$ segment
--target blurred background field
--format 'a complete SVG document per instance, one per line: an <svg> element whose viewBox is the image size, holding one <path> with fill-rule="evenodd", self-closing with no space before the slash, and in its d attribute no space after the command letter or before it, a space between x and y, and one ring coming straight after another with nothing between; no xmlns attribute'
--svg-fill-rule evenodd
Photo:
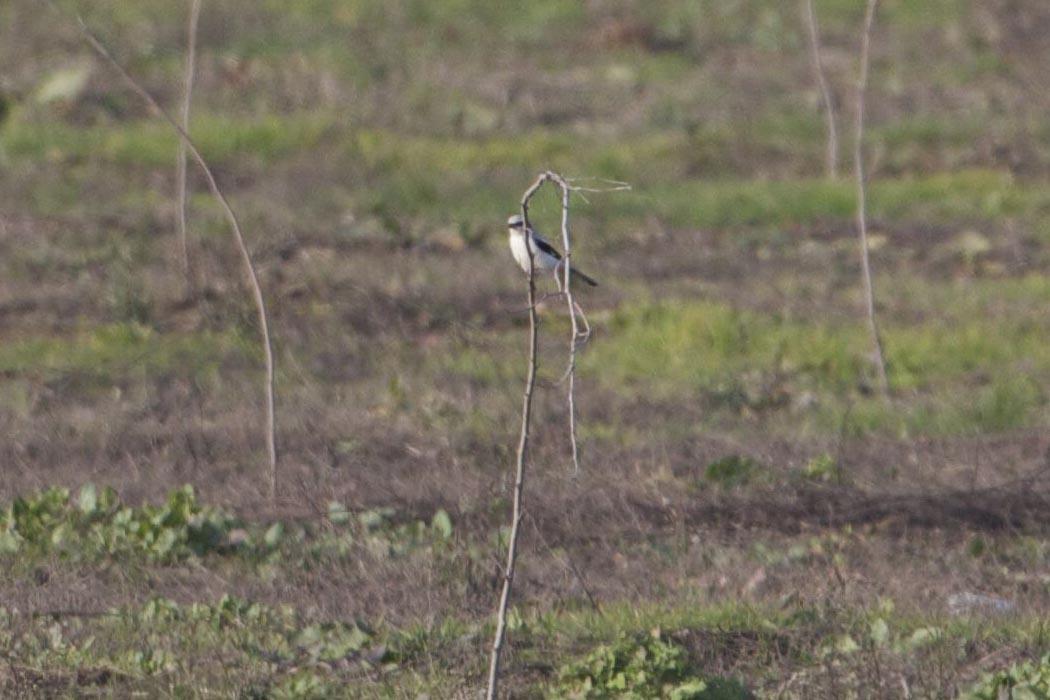
<svg viewBox="0 0 1050 700"><path fill-rule="evenodd" d="M1050 52L1050 8L1038 0L883 0L875 26L868 102L871 252L894 402L879 398L864 319L852 182L824 175L824 127L800 3L755 0L712 3L540 0L519 6L475 0L346 0L202 2L191 133L240 217L270 311L277 356L279 499L267 499L257 321L228 228L200 173L190 166L190 287L181 273L174 204L176 138L82 41L76 13L168 110L178 110L189 2L59 2L62 11L28 0L0 2L0 457L4 537L0 683L26 693L159 693L158 697L449 697L478 687L495 596L525 367L525 284L507 249L504 222L538 172L630 182L633 189L573 200L574 260L602 283L580 294L595 332L581 356L578 401L584 472L571 478L560 375L567 322L558 303L545 306L535 448L510 668L513 697L559 697L558 667L602 643L659 626L686 650L689 673L734 676L762 697L945 697L1047 645L1042 620L1050 607L1047 498L1050 262L1050 92L1041 89ZM852 106L863 2L816 0L826 67L840 121L840 173L850 173ZM532 213L543 231L555 232L559 202L542 192ZM85 484L116 489L100 506ZM100 618L37 613L116 610Z"/></svg>

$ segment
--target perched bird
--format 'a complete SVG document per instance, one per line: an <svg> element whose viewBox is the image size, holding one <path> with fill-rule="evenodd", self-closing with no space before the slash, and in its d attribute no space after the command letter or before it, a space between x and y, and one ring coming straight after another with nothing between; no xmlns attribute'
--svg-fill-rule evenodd
<svg viewBox="0 0 1050 700"><path fill-rule="evenodd" d="M510 217L507 223L509 230L509 241L512 254L516 261L527 274L529 270L529 250L526 244L526 234L530 238L533 255L533 265L536 272L554 272L556 281L561 289L561 279L559 274L563 257L544 237L531 228L526 231L522 215L516 215ZM573 279L582 281L591 286L599 286L596 281L572 265L571 272Z"/></svg>

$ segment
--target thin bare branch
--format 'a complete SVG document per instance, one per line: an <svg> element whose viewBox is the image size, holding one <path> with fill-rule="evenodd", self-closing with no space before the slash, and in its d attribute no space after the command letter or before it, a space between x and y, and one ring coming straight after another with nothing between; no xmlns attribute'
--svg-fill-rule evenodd
<svg viewBox="0 0 1050 700"><path fill-rule="evenodd" d="M578 321L583 324L583 328L573 335L577 340L576 348L577 350L589 341L591 333L591 328L584 312L577 302L572 302L575 308ZM565 382L573 374L575 366L575 354L571 354L569 363L562 375L554 384L558 385Z"/></svg>
<svg viewBox="0 0 1050 700"><path fill-rule="evenodd" d="M506 633L506 620L512 588L520 529L524 511L523 498L531 423L533 393L535 388L538 360L538 321L536 307L536 292L534 262L534 254L530 239L526 236L526 242L529 253L528 285L529 335L529 354L527 376L523 399L522 421L516 461L516 472L512 510L512 522L501 594L497 615L497 624L491 652L486 700L496 700L498 689L501 655ZM521 202L521 209L525 230L529 230L528 206L531 198L547 180L547 173L543 173L525 193Z"/></svg>
<svg viewBox="0 0 1050 700"><path fill-rule="evenodd" d="M612 187L607 188L601 188L594 190L604 192L626 190L631 190L632 186L630 182L616 180L595 176L579 176L575 177L562 177L564 181L573 185L574 189L579 186L574 183L591 182L603 183Z"/></svg>
<svg viewBox="0 0 1050 700"><path fill-rule="evenodd" d="M530 235L525 234L525 240L529 255L528 276L528 305L530 325L529 365L524 400L512 510L512 524L503 581L503 586L497 616L497 626L493 641L486 699L495 700L498 688L501 651L505 640L507 614L512 587L520 525L524 514L523 491L530 431L533 392L536 385L538 329L534 260L535 253ZM559 174L547 170L526 190L521 202L521 213L526 233L532 230L528 215L529 201L547 181L560 188L562 217L561 226L565 253L559 265L555 267L555 279L558 283L560 295L564 295L568 307L572 325L569 362L566 376L569 380L568 391L569 424L575 473L579 473L579 455L575 411L575 365L577 349L590 337L591 329L581 308L572 296L571 279L571 261L572 249L569 228L569 205L571 193L579 190ZM593 191L606 191L630 189L625 183L615 183L617 187ZM585 591L593 605L597 604L584 585ZM572 567L582 585L582 576Z"/></svg>
<svg viewBox="0 0 1050 700"><path fill-rule="evenodd" d="M126 70L88 28L78 15L77 22L81 33L96 52L115 69L135 92L176 131L186 148L203 171L210 190L220 205L229 223L241 256L256 306L265 361L266 377L266 421L265 432L270 471L269 476L269 487L271 502L276 496L277 460L275 420L275 382L274 357L265 302L252 259L236 216L228 201L218 185L212 171L187 133L170 114L161 107L152 96Z"/></svg>
<svg viewBox="0 0 1050 700"><path fill-rule="evenodd" d="M578 177L576 178L560 178L562 182L568 184L570 189L575 192L605 193L619 191L628 191L634 189L630 183L602 178L594 177ZM609 186L605 187L584 186L575 183L583 183L585 182L593 182L602 183Z"/></svg>
<svg viewBox="0 0 1050 700"><path fill-rule="evenodd" d="M882 342L876 317L873 285L868 242L866 216L866 178L863 159L863 145L865 121L865 95L867 86L870 46L870 37L879 0L867 0L861 46L859 75L856 92L854 158L854 173L857 190L857 225L860 243L867 316L873 347L873 352L877 367L881 392L886 401L890 402L890 389L886 369Z"/></svg>
<svg viewBox="0 0 1050 700"><path fill-rule="evenodd" d="M589 200L583 193L602 193L632 190L632 186L629 183L597 177L585 176L586 177L568 178L562 178L563 182L568 183L571 190L579 195L584 202L590 204ZM574 184L582 182L594 182L603 183L609 185L608 187L591 187Z"/></svg>
<svg viewBox="0 0 1050 700"><path fill-rule="evenodd" d="M824 110L826 131L826 175L831 179L838 179L838 136L834 106L821 55L818 23L814 7L813 0L803 0L803 10L808 32L812 66L819 89Z"/></svg>
<svg viewBox="0 0 1050 700"><path fill-rule="evenodd" d="M563 275L561 286L565 294L572 326L572 335L569 346L567 403L570 441L574 475L578 475L580 470L577 426L575 404L575 377L576 353L581 341L582 334L580 329L576 311L578 307L573 297L571 283L571 261L572 251L569 224L569 205L572 188L559 174L547 172L549 179L561 189L561 226L564 254L561 264Z"/></svg>
<svg viewBox="0 0 1050 700"><path fill-rule="evenodd" d="M183 140L179 138L176 166L176 207L177 227L182 265L187 293L191 292L191 275L188 250L186 215L187 185L187 162L186 147ZM196 37L201 5L201 0L191 0L190 10L187 28L187 44L184 74L183 97L181 107L180 124L184 132L188 133L196 62Z"/></svg>

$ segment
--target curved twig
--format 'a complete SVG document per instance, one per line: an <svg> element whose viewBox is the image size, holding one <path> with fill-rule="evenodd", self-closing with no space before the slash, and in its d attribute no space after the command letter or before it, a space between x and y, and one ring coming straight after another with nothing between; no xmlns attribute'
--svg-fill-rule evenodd
<svg viewBox="0 0 1050 700"><path fill-rule="evenodd" d="M827 136L826 147L826 174L831 179L837 179L838 151L838 136L834 106L829 86L826 78L821 54L818 23L814 7L813 0L804 0L804 13L808 31L811 59L824 110Z"/></svg>
<svg viewBox="0 0 1050 700"><path fill-rule="evenodd" d="M204 173L210 190L220 205L229 223L244 265L257 311L266 369L266 444L269 462L269 493L271 501L276 497L277 460L275 421L275 380L274 357L265 302L254 265L237 219L228 201L218 185L212 171L187 133L170 114L161 107L148 91L143 88L112 55L87 27L83 20L78 16L78 25L81 33L96 52L114 68L137 94L176 131L182 142Z"/></svg>
<svg viewBox="0 0 1050 700"><path fill-rule="evenodd" d="M854 171L858 199L856 216L860 247L867 316L882 396L886 402L890 402L890 391L882 342L876 317L873 285L868 244L866 217L866 180L863 158L863 148L865 105L865 95L868 79L870 37L878 0L868 0L864 20L860 58L860 68L856 94L854 156Z"/></svg>

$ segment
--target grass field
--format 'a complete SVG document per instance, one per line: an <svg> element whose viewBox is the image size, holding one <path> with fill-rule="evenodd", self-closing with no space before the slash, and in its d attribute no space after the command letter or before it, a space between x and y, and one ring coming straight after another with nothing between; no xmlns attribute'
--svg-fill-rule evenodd
<svg viewBox="0 0 1050 700"><path fill-rule="evenodd" d="M503 690L512 698L996 698L995 683L1031 680L1030 697L1050 697L1050 662L1023 668L1050 650L1050 343L1050 94L1039 90L1050 54L1050 9L1040 0L883 0L873 36L867 139L871 257L893 401L880 398L865 322L852 181L824 174L824 127L799 4L760 0L716 3L429 0L202 3L191 133L239 215L270 311L277 366L279 491L268 499L262 361L256 316L231 234L200 173L190 168L190 280L183 279L175 228L175 136L82 41L77 14L167 109L178 110L189 2L0 2L0 618L0 696L16 698L473 698L483 689L506 542L527 345L526 286L507 249L504 222L539 172L631 183L632 189L573 199L574 260L602 284L577 293L594 328L577 374L582 473L572 474L562 385L568 325L560 303L541 305L540 385ZM850 173L852 94L863 2L815 0L843 140L839 171ZM542 230L555 231L559 201L542 191L530 212Z"/></svg>

